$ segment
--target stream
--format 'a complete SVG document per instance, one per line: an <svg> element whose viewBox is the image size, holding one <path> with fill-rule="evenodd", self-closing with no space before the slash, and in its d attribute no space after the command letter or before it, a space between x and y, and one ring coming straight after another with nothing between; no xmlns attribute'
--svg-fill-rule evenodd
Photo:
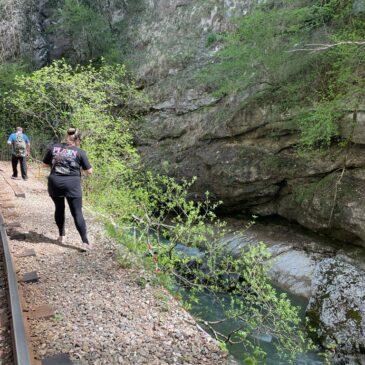
<svg viewBox="0 0 365 365"><path fill-rule="evenodd" d="M216 309L220 307L214 305L211 297L200 295L200 303L193 305L193 306L190 312L194 315L204 320L211 321L217 320L217 318L221 318L220 312ZM258 339L261 345L268 355L265 365L287 365L286 361L281 359L272 343L272 338L268 335L261 335ZM294 364L299 365L320 365L325 364L322 358L316 353L301 354L303 355L294 360ZM230 354L238 364L245 364L243 359L245 352L241 345L237 344L238 345L228 345L227 348ZM288 294L293 304L300 307L300 315L304 321L306 302ZM232 321L221 325L216 325L215 329L226 335L235 328L235 323ZM204 329L209 333L209 329L205 328Z"/></svg>
<svg viewBox="0 0 365 365"><path fill-rule="evenodd" d="M346 244L323 237L277 217L259 220L246 230L247 220L243 218L231 218L227 220L228 227L233 233L224 239L234 252L242 249L245 245L263 242L269 247L274 258L272 262L272 268L269 273L273 284L279 292L285 292L294 304L300 308L300 316L304 322L305 310L309 299L311 278L316 264L319 260L329 257L339 257L343 260L364 268L365 248ZM222 317L219 311L219 306L214 304L214 300L206 295L201 294L199 303L192 306L191 311L193 315L208 321L213 321ZM258 338L268 355L266 365L284 365L289 363L281 359L272 343L271 337L265 335ZM294 360L294 364L301 365L316 365L325 364L324 360L317 353L307 353L302 355ZM238 364L244 364L243 358L244 352L241 345L230 345L226 347ZM235 327L233 323L226 323L214 328L224 333L228 333ZM179 249L190 256L196 255L196 249L192 250L181 245Z"/></svg>

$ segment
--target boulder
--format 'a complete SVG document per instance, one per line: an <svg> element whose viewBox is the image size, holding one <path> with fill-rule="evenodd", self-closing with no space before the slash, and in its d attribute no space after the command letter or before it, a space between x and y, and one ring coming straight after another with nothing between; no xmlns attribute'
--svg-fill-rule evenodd
<svg viewBox="0 0 365 365"><path fill-rule="evenodd" d="M306 310L309 322L309 327L312 331L315 340L325 348L333 350L338 363L348 364L353 363L359 365L364 358L365 352L365 273L354 266L336 259L328 258L320 262L317 266L315 270L311 289L312 295Z"/></svg>

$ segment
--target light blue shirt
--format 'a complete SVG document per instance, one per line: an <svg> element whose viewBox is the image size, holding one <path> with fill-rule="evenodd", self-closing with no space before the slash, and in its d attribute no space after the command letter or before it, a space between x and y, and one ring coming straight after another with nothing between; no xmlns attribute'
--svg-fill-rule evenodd
<svg viewBox="0 0 365 365"><path fill-rule="evenodd" d="M9 137L8 139L8 143L12 143L16 141L16 137L17 135L16 133L12 133ZM28 136L23 133L21 133L24 140L26 144L29 144L30 142Z"/></svg>
<svg viewBox="0 0 365 365"><path fill-rule="evenodd" d="M17 137L17 133L12 133L9 137L7 142L12 144L12 154L15 154L14 147L14 142L15 142ZM28 136L23 133L21 133L22 136L26 144L30 144L30 140L29 140Z"/></svg>

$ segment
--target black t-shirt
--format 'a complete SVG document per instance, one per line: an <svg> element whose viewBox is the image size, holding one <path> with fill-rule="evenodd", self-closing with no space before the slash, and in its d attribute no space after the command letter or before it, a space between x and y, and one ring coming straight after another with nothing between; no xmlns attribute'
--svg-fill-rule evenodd
<svg viewBox="0 0 365 365"><path fill-rule="evenodd" d="M80 180L81 173L81 169L86 170L90 169L91 167L85 151L75 146L71 146L66 144L56 144L50 147L43 159L44 164L51 165L51 173L48 180L48 191L51 197L81 197L82 195Z"/></svg>
<svg viewBox="0 0 365 365"><path fill-rule="evenodd" d="M78 147L65 144L55 144L49 148L43 160L44 163L52 166L51 174L73 176L80 176L81 172L81 167L83 170L87 170L91 168L90 164L87 157L86 152L79 148Z"/></svg>

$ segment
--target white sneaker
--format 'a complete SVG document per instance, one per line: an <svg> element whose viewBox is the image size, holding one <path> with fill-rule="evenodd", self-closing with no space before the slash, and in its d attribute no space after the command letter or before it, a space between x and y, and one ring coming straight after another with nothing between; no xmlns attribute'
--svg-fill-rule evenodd
<svg viewBox="0 0 365 365"><path fill-rule="evenodd" d="M66 240L66 236L59 236L57 239L58 242L60 243L64 243Z"/></svg>
<svg viewBox="0 0 365 365"><path fill-rule="evenodd" d="M92 245L91 243L87 243L83 242L82 245L82 251L87 252L91 251L92 249Z"/></svg>

